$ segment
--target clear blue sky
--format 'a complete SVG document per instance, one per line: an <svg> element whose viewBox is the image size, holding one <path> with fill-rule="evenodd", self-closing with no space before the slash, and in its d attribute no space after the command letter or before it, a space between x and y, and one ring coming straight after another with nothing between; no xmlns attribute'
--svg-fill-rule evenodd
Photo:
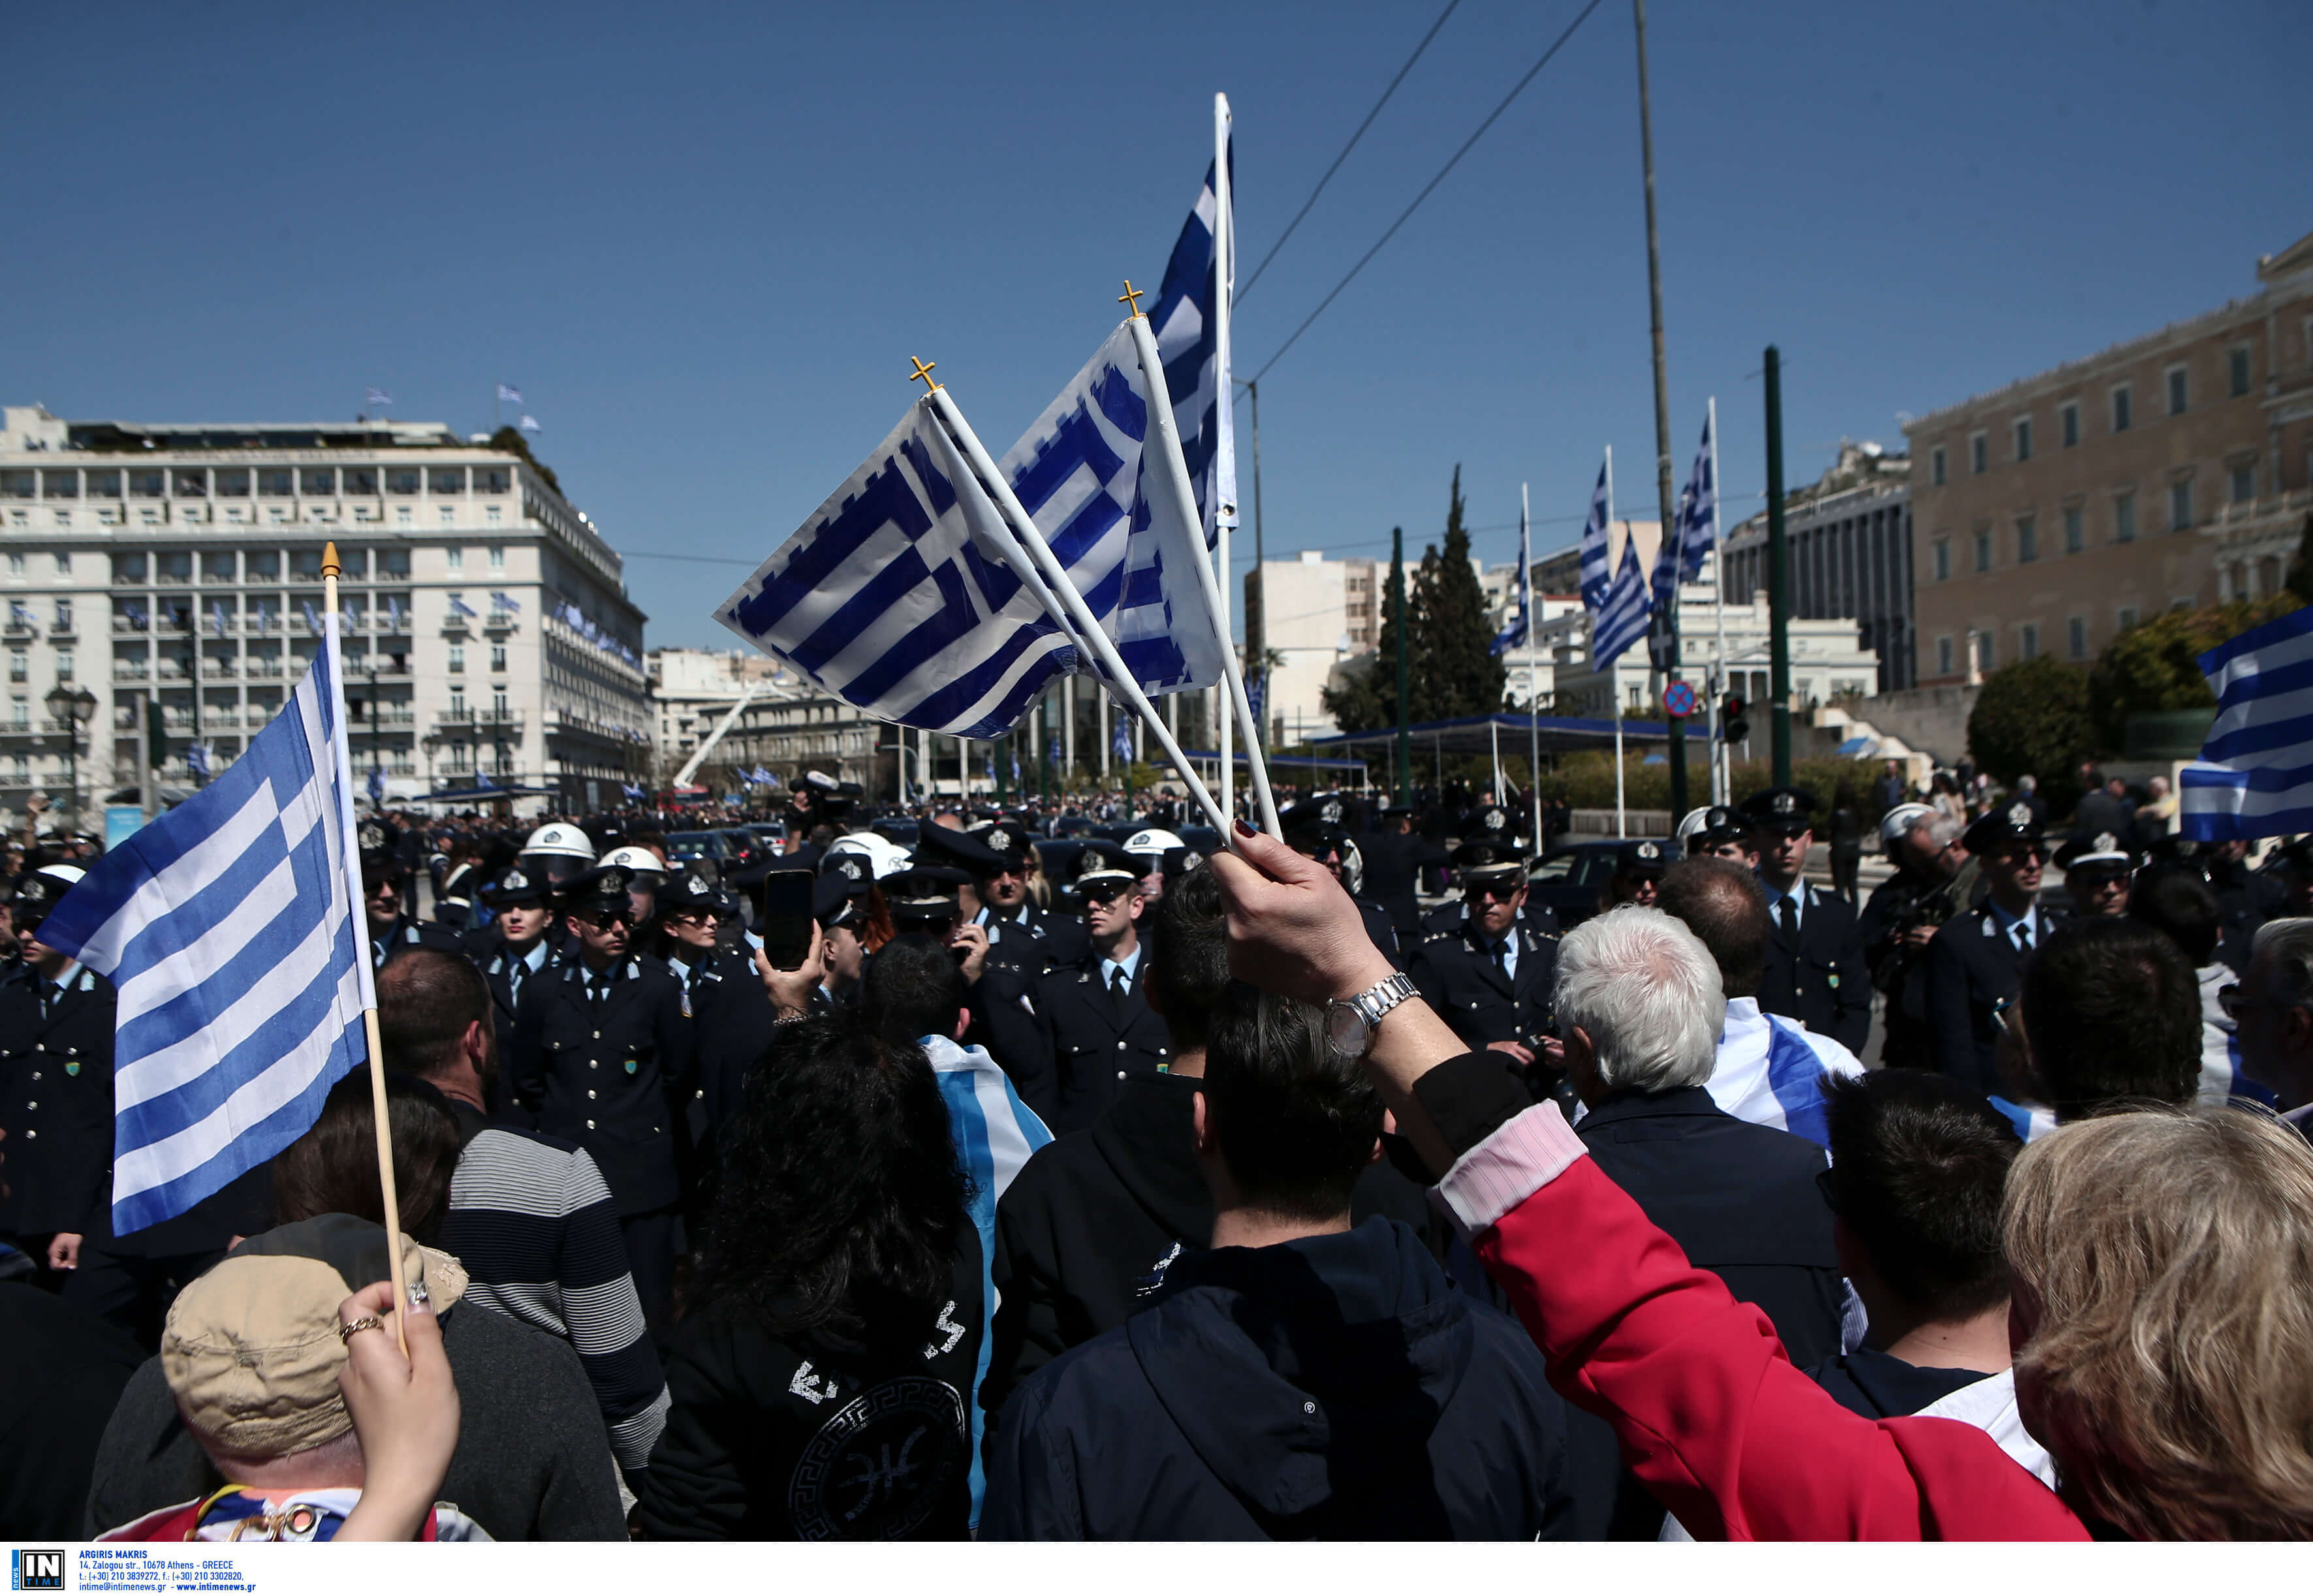
<svg viewBox="0 0 2313 1596"><path fill-rule="evenodd" d="M1253 265L1443 4L609 6L563 4L35 6L13 19L3 395L70 416L177 421L350 417L373 383L394 395L393 417L487 427L495 381L520 384L566 489L624 551L761 558L848 474L908 404L908 356L931 358L993 448L1016 436L1114 322L1119 277L1154 284L1210 154L1210 93L1228 91L1237 113L1240 253ZM1899 442L1898 411L1923 412L2250 290L2254 259L2313 230L2302 66L2313 55L2313 9L2290 0L1906 6L1654 0L1649 19L1673 438L1680 475L1715 393L1729 495L1761 491L1760 348L1783 348L1790 480L1815 475L1842 435ZM1458 461L1484 557L1511 557L1519 481L1532 483L1539 553L1570 541L1604 444L1614 445L1621 509L1652 515L1652 419L1634 54L1628 0L1609 0L1262 385L1267 547L1385 554L1390 526L1434 539ZM1576 0L1465 0L1238 315L1239 372L1262 363L1579 7ZM727 643L706 615L745 569L635 557L627 568L654 643Z"/></svg>

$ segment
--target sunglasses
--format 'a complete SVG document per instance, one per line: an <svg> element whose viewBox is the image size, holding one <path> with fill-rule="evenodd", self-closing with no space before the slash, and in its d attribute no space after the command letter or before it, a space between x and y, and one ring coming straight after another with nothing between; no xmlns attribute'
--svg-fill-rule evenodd
<svg viewBox="0 0 2313 1596"><path fill-rule="evenodd" d="M1130 883L1111 881L1080 887L1080 894L1087 904L1106 904L1118 899L1130 890Z"/></svg>
<svg viewBox="0 0 2313 1596"><path fill-rule="evenodd" d="M1505 903L1509 902L1524 887L1524 882L1510 884L1473 884L1466 889L1465 897L1472 901L1490 899Z"/></svg>
<svg viewBox="0 0 2313 1596"><path fill-rule="evenodd" d="M580 924L601 928L614 925L620 925L630 928L636 924L637 916L629 909L610 909L606 910L585 910L574 912L570 916Z"/></svg>

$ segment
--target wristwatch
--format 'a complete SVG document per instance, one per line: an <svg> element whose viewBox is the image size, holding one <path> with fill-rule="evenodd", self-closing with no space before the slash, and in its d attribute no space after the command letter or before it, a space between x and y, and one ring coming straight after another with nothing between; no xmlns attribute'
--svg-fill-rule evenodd
<svg viewBox="0 0 2313 1596"><path fill-rule="evenodd" d="M1383 1017L1394 1008L1418 994L1409 975L1398 971L1368 989L1344 1000L1331 1000L1326 1005L1326 1035L1329 1050L1337 1060L1361 1060L1371 1048L1375 1030Z"/></svg>

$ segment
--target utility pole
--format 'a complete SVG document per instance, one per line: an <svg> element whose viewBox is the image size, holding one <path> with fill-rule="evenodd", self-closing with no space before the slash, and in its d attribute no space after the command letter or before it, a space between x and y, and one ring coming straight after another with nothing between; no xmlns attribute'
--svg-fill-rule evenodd
<svg viewBox="0 0 2313 1596"><path fill-rule="evenodd" d="M1261 461L1257 381L1244 381L1250 399L1253 473L1253 527L1255 541L1255 559L1248 620L1248 675L1266 676L1266 627L1265 557L1262 526ZM1260 751L1265 756L1268 750L1270 708L1265 685L1262 698L1262 713L1256 732Z"/></svg>
<svg viewBox="0 0 2313 1596"><path fill-rule="evenodd" d="M1403 561L1403 528L1394 528L1392 570L1388 600L1394 620L1395 648L1398 801L1402 806L1412 806L1412 767L1408 646L1408 622Z"/></svg>
<svg viewBox="0 0 2313 1596"><path fill-rule="evenodd" d="M1647 57L1644 0L1633 0L1637 50L1649 288L1660 539L1677 539L1682 532L1675 521L1667 408L1667 376ZM1677 616L1678 575L1684 565L1684 550L1673 544L1672 587L1666 601L1667 613L1657 619L1664 634L1660 666L1667 682L1679 680ZM1673 824L1688 811L1688 793L1684 719L1667 715Z"/></svg>
<svg viewBox="0 0 2313 1596"><path fill-rule="evenodd" d="M1770 345L1764 352L1764 381L1771 622L1771 726L1773 785L1788 786L1792 779L1790 745L1788 554L1785 521L1779 349Z"/></svg>

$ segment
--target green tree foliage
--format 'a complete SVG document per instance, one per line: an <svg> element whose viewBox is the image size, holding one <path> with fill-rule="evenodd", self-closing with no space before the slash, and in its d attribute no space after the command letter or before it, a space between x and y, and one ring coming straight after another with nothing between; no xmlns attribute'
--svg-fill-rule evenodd
<svg viewBox="0 0 2313 1596"><path fill-rule="evenodd" d="M529 463L549 485L558 492L558 481L553 470L535 457L525 434L515 425L502 425L491 435L488 445L493 449L515 454Z"/></svg>
<svg viewBox="0 0 2313 1596"><path fill-rule="evenodd" d="M1410 662L1409 713L1413 723L1488 714L1501 707L1507 676L1503 662L1491 653L1493 633L1482 585L1470 562L1470 541L1457 466L1453 476L1442 545L1429 545L1412 580L1406 619ZM1368 664L1350 672L1341 689L1326 688L1321 700L1344 731L1365 731L1391 726L1396 722L1395 686L1396 612L1386 607L1376 654ZM1398 566L1392 566L1392 592L1397 592Z"/></svg>
<svg viewBox="0 0 2313 1596"><path fill-rule="evenodd" d="M1969 750L1979 768L2005 785L2027 773L2037 776L2053 813L2066 812L2078 795L2077 768L2093 751L2094 736L2089 715L2088 673L2047 655L2010 663L1992 673L1984 682L1968 723Z"/></svg>
<svg viewBox="0 0 2313 1596"><path fill-rule="evenodd" d="M2087 700L2096 752L2116 754L2123 749L2127 718L2135 713L2214 707L2215 699L2198 664L2199 654L2253 627L2301 607L2305 599L2293 589L2263 601L2215 605L2194 610L2172 610L2124 632L2107 645L2089 674Z"/></svg>
<svg viewBox="0 0 2313 1596"><path fill-rule="evenodd" d="M1614 763L1611 753L1602 750L1566 755L1558 761L1555 771L1545 771L1541 788L1545 798L1563 798L1574 808L1612 810L1614 800ZM1814 794L1821 821L1842 780L1864 790L1879 772L1878 761L1824 758L1794 761L1792 783ZM1627 808L1666 811L1670 804L1668 764L1646 765L1642 753L1633 750L1624 756L1624 780ZM1730 767L1731 790L1736 803L1774 785L1772 759L1737 761Z"/></svg>

